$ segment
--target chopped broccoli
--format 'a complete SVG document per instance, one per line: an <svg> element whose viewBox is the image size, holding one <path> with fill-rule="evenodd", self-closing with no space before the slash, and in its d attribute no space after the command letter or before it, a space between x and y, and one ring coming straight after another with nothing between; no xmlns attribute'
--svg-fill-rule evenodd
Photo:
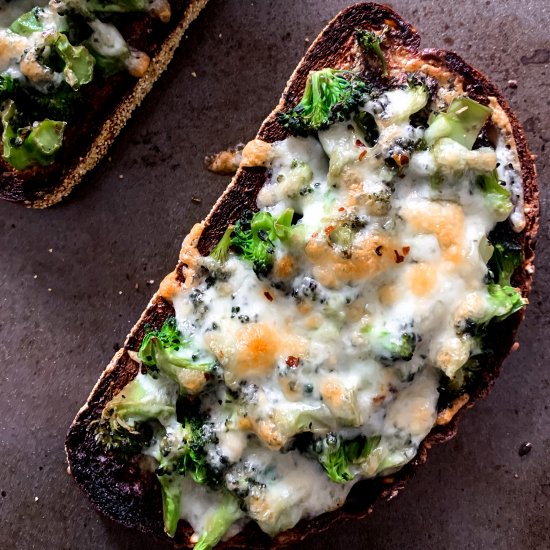
<svg viewBox="0 0 550 550"><path fill-rule="evenodd" d="M222 501L219 506L208 513L204 527L193 550L210 550L214 548L222 538L233 523L242 517L243 513L239 506L238 501L228 493L222 494Z"/></svg>
<svg viewBox="0 0 550 550"><path fill-rule="evenodd" d="M355 35L359 44L367 54L372 52L379 60L382 67L382 75L387 76L387 65L386 60L381 48L381 45L384 39L385 31L378 35L374 32L363 29L357 29Z"/></svg>
<svg viewBox="0 0 550 550"><path fill-rule="evenodd" d="M215 366L215 360L203 351L194 348L192 340L185 337L177 327L175 317L170 317L164 323L160 330L153 330L149 328L145 335L139 350L138 357L152 372L159 371L171 379L179 383L182 389L186 388L184 368L202 372L211 372Z"/></svg>
<svg viewBox="0 0 550 550"><path fill-rule="evenodd" d="M368 336L368 340L376 358L384 362L409 361L412 359L416 347L417 337L411 330L404 329L399 332L390 331L384 328L374 328L369 325L365 325L361 330L362 333Z"/></svg>
<svg viewBox="0 0 550 550"><path fill-rule="evenodd" d="M35 32L39 32L43 30L43 26L40 20L40 16L44 9L40 7L35 7L30 11L23 14L9 26L9 30L17 34L24 36L28 36Z"/></svg>
<svg viewBox="0 0 550 550"><path fill-rule="evenodd" d="M69 41L66 35L61 33L56 33L46 38L46 43L51 46L61 59L64 64L63 72L64 78L71 88L77 90L83 85L90 83L93 78L95 59L90 53L86 47L82 45L78 46L73 46Z"/></svg>
<svg viewBox="0 0 550 550"><path fill-rule="evenodd" d="M0 99L5 94L12 92L15 86L14 80L10 75L6 73L2 73L0 76Z"/></svg>
<svg viewBox="0 0 550 550"><path fill-rule="evenodd" d="M94 424L96 440L109 450L124 454L134 454L139 453L152 437L153 433L147 423L175 414L176 410L176 394L160 382L143 375L138 375L107 403L98 422Z"/></svg>
<svg viewBox="0 0 550 550"><path fill-rule="evenodd" d="M497 221L505 221L513 210L513 205L511 201L511 193L504 187L500 184L497 172L495 169L493 172L480 175L476 178L476 183L484 195L485 201L497 217Z"/></svg>
<svg viewBox="0 0 550 550"><path fill-rule="evenodd" d="M2 134L3 152L3 157L10 165L19 170L25 169L35 165L48 166L53 162L56 153L61 148L66 122L45 119L30 126L19 128L12 126L12 122L17 119L17 111L13 100L7 100L1 115L3 130Z"/></svg>
<svg viewBox="0 0 550 550"><path fill-rule="evenodd" d="M158 476L177 474L185 476L189 475L196 483L214 486L219 483L219 478L214 470L209 465L206 459L205 445L211 440L211 433L201 416L190 416L183 419L183 424L178 424L178 429L165 435L160 442L160 456L159 465L156 471Z"/></svg>
<svg viewBox="0 0 550 550"><path fill-rule="evenodd" d="M181 477L177 475L156 475L161 488L163 511L164 530L167 535L173 538L175 535L180 517L180 507L182 491Z"/></svg>
<svg viewBox="0 0 550 550"><path fill-rule="evenodd" d="M430 116L429 126L424 135L425 142L430 146L440 139L446 137L453 139L468 149L472 148L478 136L481 129L492 112L492 109L475 101L468 97L454 98L446 112Z"/></svg>
<svg viewBox="0 0 550 550"><path fill-rule="evenodd" d="M283 126L300 135L307 135L326 128L333 123L345 120L352 114L365 99L368 90L365 82L356 74L348 71L327 68L319 71L312 71L308 76L303 97L298 105L286 112L278 113L279 120Z"/></svg>
<svg viewBox="0 0 550 550"><path fill-rule="evenodd" d="M515 242L501 242L495 244L492 256L489 262L489 267L491 271L493 282L506 286L510 285L511 278L515 270L522 265L523 258L521 245Z"/></svg>
<svg viewBox="0 0 550 550"><path fill-rule="evenodd" d="M229 248L234 248L239 255L252 264L256 273L260 275L267 274L273 263L273 256L277 239L284 240L288 238L293 216L293 209L286 209L278 218L274 218L270 213L261 211L254 214L249 211L245 212L233 228L228 227L221 240L212 251L210 255L215 259L222 262L227 259Z"/></svg>
<svg viewBox="0 0 550 550"><path fill-rule="evenodd" d="M338 435L330 432L325 438L315 441L310 445L309 452L314 455L325 470L329 478L333 481L339 483L345 483L352 480L356 475L350 470L352 465L357 465L364 461L380 442L380 436L376 436L368 438L364 436L359 436L351 440L344 440Z"/></svg>
<svg viewBox="0 0 550 550"><path fill-rule="evenodd" d="M45 116L52 119L68 122L72 120L77 113L80 102L80 94L74 90L66 83L62 82L56 90L48 94L44 94L32 89L33 88L17 86L17 99L18 105L27 120L31 121L38 120Z"/></svg>
<svg viewBox="0 0 550 550"><path fill-rule="evenodd" d="M487 304L487 308L484 314L481 318L475 320L480 324L485 324L492 320L501 321L505 319L520 310L526 305L527 301L523 298L518 290L510 286L491 283L488 287L489 296Z"/></svg>
<svg viewBox="0 0 550 550"><path fill-rule="evenodd" d="M181 407L183 411L183 418L180 412L180 403L178 400L178 422L176 426L172 424L166 428L166 433L159 442L158 466L155 472L161 485L163 500L164 530L170 536L174 536L179 518L179 505L182 494L182 482L184 477L190 477L198 484L207 484L212 487L218 486L221 479L220 473L212 468L207 461L207 452L205 446L214 440L214 433L201 415L192 411L193 407L188 402Z"/></svg>
<svg viewBox="0 0 550 550"><path fill-rule="evenodd" d="M229 254L229 249L231 245L232 238L232 234L234 229L234 225L229 225L217 245L212 249L210 253L210 257L223 264L227 259Z"/></svg>

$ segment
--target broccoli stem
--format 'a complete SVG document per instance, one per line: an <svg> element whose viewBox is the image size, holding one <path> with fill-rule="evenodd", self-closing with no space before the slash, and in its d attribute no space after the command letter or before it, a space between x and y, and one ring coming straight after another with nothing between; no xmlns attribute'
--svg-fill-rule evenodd
<svg viewBox="0 0 550 550"><path fill-rule="evenodd" d="M163 511L164 531L169 537L173 538L177 530L177 526L180 518L180 505L182 492L180 476L176 476L156 475L161 487Z"/></svg>
<svg viewBox="0 0 550 550"><path fill-rule="evenodd" d="M205 527L200 536L193 550L210 550L216 546L233 523L242 517L243 513L240 509L237 500L229 494L225 494L223 502L218 508L211 512L206 520Z"/></svg>

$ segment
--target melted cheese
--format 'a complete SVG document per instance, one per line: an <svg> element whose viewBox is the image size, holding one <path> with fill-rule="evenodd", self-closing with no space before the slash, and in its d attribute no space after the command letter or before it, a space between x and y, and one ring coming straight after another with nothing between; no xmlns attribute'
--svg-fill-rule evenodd
<svg viewBox="0 0 550 550"><path fill-rule="evenodd" d="M375 117L381 137L372 148L358 142L360 131L352 121L334 125L314 138L290 138L269 146L256 140L249 145L245 165L269 165L269 179L259 195L258 206L276 216L289 207L302 216L288 240L276 243L273 270L260 278L248 262L231 253L223 265L213 259L199 256L194 245L201 231L200 226L189 240L181 258L190 273L184 286L163 285L163 293L172 299L179 328L219 361L223 381L217 389L201 391L202 409L208 412L218 441L208 450L210 462L228 468L224 479L228 490L240 490L249 517L271 536L296 524L301 518L314 516L340 506L357 479L393 473L411 460L437 420L438 385L443 374L452 379L476 349L474 339L457 333L456 327L487 306L486 261L479 250L498 220L485 205L475 177L514 155L501 140L495 150L469 151L448 143L444 163L434 150L409 151L409 162L399 170L389 168L382 158L401 142L422 137L422 130L410 126L403 90L394 90L363 106ZM331 481L315 458L292 447L294 437L305 432L319 439L334 431L348 440L358 436L376 437L369 456L351 466L353 480L340 484ZM186 485L181 515L198 531L204 524L203 513L215 503L216 494ZM506 187L513 190L519 173L497 166ZM414 347L409 356L397 350L403 341ZM444 170L443 182L434 187L431 177ZM197 509L188 504L197 494ZM236 523L232 532L242 526L244 518Z"/></svg>

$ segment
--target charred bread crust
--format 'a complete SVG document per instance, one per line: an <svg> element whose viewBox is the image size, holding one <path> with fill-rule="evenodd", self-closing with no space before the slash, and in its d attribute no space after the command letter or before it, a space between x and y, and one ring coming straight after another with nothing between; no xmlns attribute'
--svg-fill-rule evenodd
<svg viewBox="0 0 550 550"><path fill-rule="evenodd" d="M539 216L538 194L534 159L529 151L522 128L503 96L487 78L456 54L440 50L418 50L420 39L413 28L387 7L374 4L356 4L336 16L314 42L292 75L279 104L264 122L258 134L259 138L270 142L286 138L287 133L277 122L276 113L299 102L309 70L344 64L351 54L353 32L357 27L375 30L390 25L388 55L419 60L460 78L466 93L485 103L493 96L508 116L521 164L524 187L526 226L521 235L525 261L517 271L513 282L526 297L532 287L534 248ZM90 422L98 418L106 402L136 374L138 366L127 353L139 349L146 323L158 327L173 311L172 306L157 293L141 318L132 330L122 350L117 353L92 392L86 404L78 414L67 436L66 448L71 474L100 511L119 522L164 539L159 487L153 475L139 469L135 462L123 464L99 447L89 429ZM272 541L252 522L227 544L233 547L248 547L283 546L300 541L310 533L325 530L333 523L348 518L363 518L371 512L377 499L392 499L427 459L429 449L435 444L450 440L456 434L460 413L488 394L502 363L513 347L516 331L523 316L523 310L492 329L488 338L496 351L485 367L483 377L467 396L463 396L447 409L449 413L443 422L435 426L423 442L414 460L394 475L360 482L353 489L342 508L310 520L303 520L294 528L279 535ZM205 220L197 245L200 254L207 254L223 233L228 224L237 219L244 209L254 207L257 193L265 181L266 170L258 168L241 168ZM189 546L190 527L181 521L174 541L178 545ZM175 271L177 280L183 283L186 267L181 259Z"/></svg>
<svg viewBox="0 0 550 550"><path fill-rule="evenodd" d="M208 0L172 0L172 17L166 24L145 14L137 14L120 21L118 26L130 45L150 56L151 62L144 76L137 80L127 73L119 73L103 81L95 81L83 88L81 110L83 114L78 123L67 125L63 147L53 164L48 167L35 167L22 171L13 170L0 156L0 198L21 203L38 209L48 207L60 201L78 184L86 173L93 169L106 154L110 146L169 63L187 28L205 6ZM111 98L119 98L116 102Z"/></svg>

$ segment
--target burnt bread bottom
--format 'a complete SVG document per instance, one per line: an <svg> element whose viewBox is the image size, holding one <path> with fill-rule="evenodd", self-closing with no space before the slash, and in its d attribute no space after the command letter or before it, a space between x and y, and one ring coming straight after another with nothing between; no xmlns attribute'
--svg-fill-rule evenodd
<svg viewBox="0 0 550 550"><path fill-rule="evenodd" d="M96 440L91 425L100 418L105 405L140 371L140 365L132 356L139 350L148 326L159 329L174 313L169 290L172 285L184 285L194 251L206 256L220 240L228 226L240 218L245 210L256 210L257 195L267 179L266 168L242 166L205 221L196 227L184 243L177 268L151 300L149 306L131 332L123 348L117 353L93 390L87 402L79 412L67 436L66 447L71 474L100 511L118 522L164 538L160 487L155 476L140 467L139 458L128 461L107 452ZM488 79L453 53L440 50L419 50L420 40L414 29L389 8L373 4L359 4L345 10L332 20L312 45L290 79L279 104L264 122L257 136L262 142L272 143L289 137L290 131L282 125L278 114L294 107L301 100L309 73L329 67L348 67L356 56L355 35L358 28L378 32L385 30L384 51L389 67L398 67L409 72L421 72L441 81L455 80L470 98L484 104L490 103L501 109L507 118L520 162L524 196L525 227L519 236L523 253L523 264L514 272L513 283L526 298L530 291L534 270L534 248L539 216L538 196L535 167L520 125L503 96ZM514 345L515 333L524 313L520 311L497 325L490 327L488 338L494 353L485 360L481 375L465 394L445 400L441 398L438 422L422 443L415 458L406 466L392 475L359 482L352 491L345 504L337 510L299 523L296 527L277 536L271 544L282 546L301 540L309 533L326 529L331 523L346 518L361 518L371 512L377 498L389 499L396 495L428 456L428 451L433 444L449 440L456 434L460 413L486 395L497 376L502 363ZM229 542L232 546L263 547L271 541L253 522ZM192 529L180 522L174 541L188 546ZM496 230L504 233L509 230L501 227Z"/></svg>
<svg viewBox="0 0 550 550"><path fill-rule="evenodd" d="M172 0L170 21L164 22L153 18L148 14L121 14L119 26L126 41L135 50L146 53L150 58L149 66L143 75L137 78L124 71L92 82L81 88L77 117L66 126L62 146L53 163L48 166L34 166L21 170L16 170L0 157L0 198L35 208L46 208L62 200L106 154L110 146L161 75L166 69L188 27L205 6L208 0Z"/></svg>

